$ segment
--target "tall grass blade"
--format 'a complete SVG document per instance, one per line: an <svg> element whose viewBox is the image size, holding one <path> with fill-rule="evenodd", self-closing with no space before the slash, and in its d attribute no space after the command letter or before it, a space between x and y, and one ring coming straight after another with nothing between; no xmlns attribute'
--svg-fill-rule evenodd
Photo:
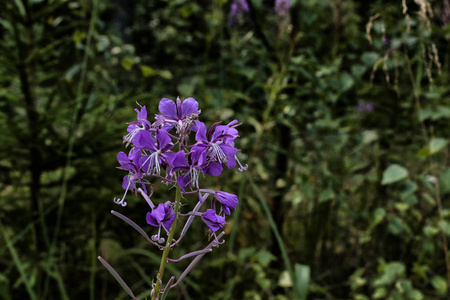
<svg viewBox="0 0 450 300"><path fill-rule="evenodd" d="M34 292L29 280L26 274L25 269L20 259L16 250L11 243L11 242L5 229L4 228L2 223L0 221L0 230L3 237L12 257L15 264L20 274L21 278L25 285L27 291L31 300L35 300L39 299L36 296L35 292Z"/></svg>
<svg viewBox="0 0 450 300"><path fill-rule="evenodd" d="M250 184L254 190L264 212L264 213L268 220L276 239L282 255L282 258L289 274L292 282L295 282L294 274L290 260L287 253L285 245L273 219L272 215L265 199L261 191L257 185L256 185L251 176L247 171L247 177Z"/></svg>

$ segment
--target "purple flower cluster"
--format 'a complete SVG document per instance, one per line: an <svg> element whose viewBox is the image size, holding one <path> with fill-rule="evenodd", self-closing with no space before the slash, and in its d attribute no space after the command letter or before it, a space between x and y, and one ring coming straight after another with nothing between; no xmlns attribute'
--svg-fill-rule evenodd
<svg viewBox="0 0 450 300"><path fill-rule="evenodd" d="M248 4L246 0L233 0L232 4L231 5L229 17L229 25L232 26L238 23L242 22L244 15L248 15L250 11L249 5Z"/></svg>
<svg viewBox="0 0 450 300"><path fill-rule="evenodd" d="M159 102L159 110L160 114L156 114L153 123L148 120L147 111L145 105L136 110L138 120L130 123L127 129L128 134L124 138L124 143L131 148L128 153L119 152L117 158L121 169L129 172L123 179L122 186L125 192L121 199L114 199L118 205L126 206L125 197L128 191L141 192L153 211L147 213L146 219L148 224L159 228L158 234L152 237L153 241L160 243L164 241L159 234L162 228L168 233L176 217L172 202L161 203L156 206L150 200L153 190L150 178L159 179L166 185L178 185L182 193L187 194L197 193L199 197L199 203L194 210L189 213L190 217L200 216L213 234L225 225L225 216L230 215L231 211L235 209L238 203L237 196L226 192L200 189L200 179L206 179L206 175L219 176L225 167L231 169L238 165L238 174L248 168L239 162L236 154L239 150L235 148L235 140L238 136L237 119L223 126L220 122L213 124L208 130L205 124L198 119L201 112L197 101L190 97L181 102L179 98L175 101L164 98ZM202 213L199 212L201 206L209 195L213 195L212 206ZM216 199L221 205L216 212ZM190 145L190 140L194 140Z"/></svg>
<svg viewBox="0 0 450 300"><path fill-rule="evenodd" d="M275 10L276 14L280 17L284 17L286 16L288 11L291 6L291 1L289 0L275 0Z"/></svg>
<svg viewBox="0 0 450 300"><path fill-rule="evenodd" d="M358 104L357 108L358 112L363 113L371 112L372 111L374 107L372 103L367 103L364 101L359 101Z"/></svg>

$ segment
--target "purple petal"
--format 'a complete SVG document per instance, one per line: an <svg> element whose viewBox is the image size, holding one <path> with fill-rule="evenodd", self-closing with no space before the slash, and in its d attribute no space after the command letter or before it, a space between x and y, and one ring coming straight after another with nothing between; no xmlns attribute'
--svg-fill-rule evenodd
<svg viewBox="0 0 450 300"><path fill-rule="evenodd" d="M226 133L229 129L230 128L226 125L220 125L222 126L217 126L212 136L211 141L215 141L218 138Z"/></svg>
<svg viewBox="0 0 450 300"><path fill-rule="evenodd" d="M221 173L223 169L223 168L222 164L215 162L211 162L207 168L205 170L204 168L204 173L208 175L215 176L219 176Z"/></svg>
<svg viewBox="0 0 450 300"><path fill-rule="evenodd" d="M170 210L169 212L166 212L165 221L163 222L163 226L169 231L175 219L175 214L171 206L170 208L169 206Z"/></svg>
<svg viewBox="0 0 450 300"><path fill-rule="evenodd" d="M158 144L158 148L160 149L164 148L167 144L171 142L171 139L165 131L158 130L156 134Z"/></svg>
<svg viewBox="0 0 450 300"><path fill-rule="evenodd" d="M141 107L141 111L139 112L138 113L137 118L139 121L144 120L148 119L147 118L147 112L146 107L145 105Z"/></svg>
<svg viewBox="0 0 450 300"><path fill-rule="evenodd" d="M129 189L131 185L129 186L130 181L129 183L129 181L130 175L126 175L123 177L122 188L125 190Z"/></svg>
<svg viewBox="0 0 450 300"><path fill-rule="evenodd" d="M190 115L194 113L198 113L198 103L195 99L191 98L188 98L184 100L181 106L182 115L182 119L186 118L185 117Z"/></svg>
<svg viewBox="0 0 450 300"><path fill-rule="evenodd" d="M234 157L238 151L237 149L229 145L225 144L219 144L219 146L227 157L228 158Z"/></svg>
<svg viewBox="0 0 450 300"><path fill-rule="evenodd" d="M208 143L208 141L206 137L206 127L204 123L199 121L196 122L197 128L197 134L196 132L195 140L199 142L203 142Z"/></svg>
<svg viewBox="0 0 450 300"><path fill-rule="evenodd" d="M227 167L230 169L234 168L236 165L236 160L234 156L230 157L227 160Z"/></svg>
<svg viewBox="0 0 450 300"><path fill-rule="evenodd" d="M153 226L158 227L159 225L157 221L153 215L149 212L148 212L146 216L146 220L149 225Z"/></svg>
<svg viewBox="0 0 450 300"><path fill-rule="evenodd" d="M190 179L189 177L189 173L185 173L177 178L177 182L183 192L185 192L185 188L189 183Z"/></svg>
<svg viewBox="0 0 450 300"><path fill-rule="evenodd" d="M217 191L214 196L219 202L228 208L235 210L238 203L238 198L236 195L229 193L221 191Z"/></svg>
<svg viewBox="0 0 450 300"><path fill-rule="evenodd" d="M198 166L202 166L206 161L207 156L207 152L208 146L204 144L199 144L201 145L194 146L191 151L191 157L193 161L196 161Z"/></svg>
<svg viewBox="0 0 450 300"><path fill-rule="evenodd" d="M225 223L225 218L221 216L217 215L213 209L208 209L202 214L201 218L209 228L214 232L215 232L221 228L222 228Z"/></svg>
<svg viewBox="0 0 450 300"><path fill-rule="evenodd" d="M133 144L138 148L143 149L147 149L153 152L157 151L153 137L150 132L143 130L141 131L140 131L134 136L133 140Z"/></svg>
<svg viewBox="0 0 450 300"><path fill-rule="evenodd" d="M121 151L117 154L117 158L118 162L122 165L124 163L129 163L130 161L128 157L125 153Z"/></svg>
<svg viewBox="0 0 450 300"><path fill-rule="evenodd" d="M160 100L159 107L158 107L160 112L166 117L168 117L176 120L177 119L177 111L176 106L174 101L166 98L164 98Z"/></svg>
<svg viewBox="0 0 450 300"><path fill-rule="evenodd" d="M136 162L138 162L141 155L141 150L135 147L133 147L130 151L128 155L128 158L136 164Z"/></svg>
<svg viewBox="0 0 450 300"><path fill-rule="evenodd" d="M189 165L187 161L185 156L185 152L182 150L173 155L171 162L170 160L170 165L174 167L182 168L185 167L189 167Z"/></svg>

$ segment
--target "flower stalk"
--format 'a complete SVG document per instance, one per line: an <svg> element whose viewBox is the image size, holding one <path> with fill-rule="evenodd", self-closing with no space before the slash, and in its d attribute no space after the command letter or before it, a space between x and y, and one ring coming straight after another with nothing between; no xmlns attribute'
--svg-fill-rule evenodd
<svg viewBox="0 0 450 300"><path fill-rule="evenodd" d="M154 293L152 299L153 300L157 300L161 286L161 282L162 282L165 269L167 261L168 255L171 249L171 245L177 225L176 221L171 225L169 236L166 242L161 259L159 270L157 276L156 284L154 289ZM179 186L176 186L176 193L175 206L174 210L175 214L178 214L180 208L181 198L181 190Z"/></svg>

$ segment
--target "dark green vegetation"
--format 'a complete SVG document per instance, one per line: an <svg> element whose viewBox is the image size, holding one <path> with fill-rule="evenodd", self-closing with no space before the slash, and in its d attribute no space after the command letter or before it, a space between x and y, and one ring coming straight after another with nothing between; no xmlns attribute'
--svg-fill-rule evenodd
<svg viewBox="0 0 450 300"><path fill-rule="evenodd" d="M193 97L200 102L203 120L239 120L241 160L250 164L248 173L223 175L216 187L239 195L240 204L227 230L226 245L206 256L186 280L168 296L172 299L293 299L294 290L285 271L297 272L295 287L301 297L308 286L308 299L448 299L448 236L450 232L450 167L448 147L450 110L450 26L442 23L450 18L450 1L374 1L302 0L293 5L287 18L281 19L273 14L273 1L251 0L251 14L234 27L228 26L229 1L156 1L138 0L128 7L117 7L118 1L0 0L0 299L128 299L124 291L96 259L97 255L107 258L136 294L147 293L158 268L160 252L144 241L138 233L108 212L116 209L150 231L144 220L149 206L140 198L129 194L126 209L115 205L112 198L122 196L121 181L124 173L117 169L116 153L124 149L121 139L129 122L135 119L136 100L154 114L160 98ZM176 252L180 255L206 245L205 227L197 225ZM153 200L169 201L165 188L156 186ZM179 275L186 263L169 263L167 273ZM358 111L358 103L374 106L370 111ZM284 243L280 244L273 229L275 225Z"/></svg>

